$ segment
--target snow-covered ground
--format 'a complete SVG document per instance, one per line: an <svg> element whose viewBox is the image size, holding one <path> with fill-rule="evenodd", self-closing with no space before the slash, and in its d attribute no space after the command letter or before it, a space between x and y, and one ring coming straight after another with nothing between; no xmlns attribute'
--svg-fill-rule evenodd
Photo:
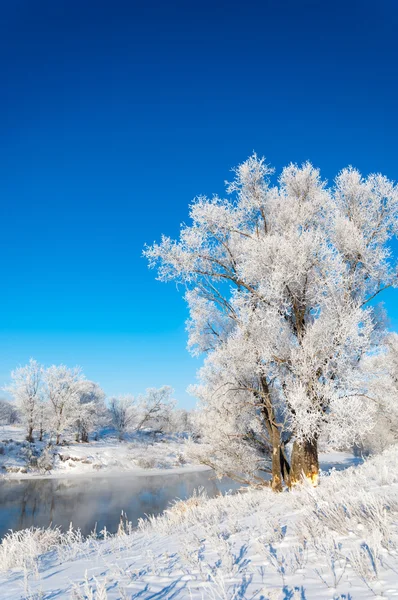
<svg viewBox="0 0 398 600"><path fill-rule="evenodd" d="M82 540L76 532L66 534L45 530L20 533L5 539L0 547L0 596L12 600L24 598L122 599L157 600L186 599L265 600L312 599L349 600L398 597L398 448L393 448L361 465L322 477L319 488L300 486L290 493L274 494L269 489L253 490L209 500L199 494L188 501L177 503L162 516L143 521L138 531L129 531L126 525L116 536L101 540L94 539Z"/></svg>
<svg viewBox="0 0 398 600"><path fill-rule="evenodd" d="M116 435L111 432L96 441L81 443L70 441L59 446L53 446L50 452L50 463L39 461L47 444L36 441L33 445L24 440L25 432L23 428L16 426L1 426L0 431L0 477L21 478L34 476L41 477L69 477L77 475L114 474L124 470L138 474L148 474L148 470L158 474L166 471L181 472L192 470L193 466L187 459L184 450L184 437L146 433L126 437L126 441L120 442ZM205 468L195 464L194 469Z"/></svg>

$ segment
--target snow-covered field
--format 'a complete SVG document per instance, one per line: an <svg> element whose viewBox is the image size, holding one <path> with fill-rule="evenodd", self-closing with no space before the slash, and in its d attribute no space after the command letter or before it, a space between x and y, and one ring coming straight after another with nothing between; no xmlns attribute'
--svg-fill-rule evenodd
<svg viewBox="0 0 398 600"><path fill-rule="evenodd" d="M321 478L321 485L316 489L302 485L290 493L274 494L269 489L253 490L209 500L200 494L185 502L177 503L162 516L142 521L138 531L129 531L127 524L112 538L82 540L76 532L62 533L46 530L20 532L4 540L0 548L0 595L10 600L23 598L124 599L156 600L191 599L259 600L318 599L348 600L398 597L398 448L394 447L360 466L334 472Z"/></svg>
<svg viewBox="0 0 398 600"><path fill-rule="evenodd" d="M192 470L193 466L186 457L184 450L184 436L161 435L141 433L126 437L126 441L120 442L116 435L112 433L102 436L100 440L81 443L70 441L59 446L53 446L50 453L50 464L42 464L40 460L46 444L37 441L33 444L24 441L25 430L17 426L0 426L0 477L21 478L34 476L41 477L55 477L117 473L124 470L138 474L148 474L148 470L154 473L161 473L165 471L182 472ZM195 464L194 469L205 468Z"/></svg>

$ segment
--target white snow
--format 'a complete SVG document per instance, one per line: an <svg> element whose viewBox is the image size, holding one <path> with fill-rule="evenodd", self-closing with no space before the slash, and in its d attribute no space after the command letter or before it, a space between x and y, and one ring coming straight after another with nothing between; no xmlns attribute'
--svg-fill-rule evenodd
<svg viewBox="0 0 398 600"><path fill-rule="evenodd" d="M101 540L82 540L74 531L64 535L44 530L27 531L5 540L0 547L0 584L1 596L10 600L25 598L124 599L154 600L189 599L261 600L312 599L349 600L398 597L398 447L393 447L362 465L321 477L321 485L316 489L302 485L292 492L274 494L269 489L253 490L209 500L199 494L184 502L179 502L163 515L142 522L138 531L130 531L127 525L116 536ZM350 460L348 454L341 464Z"/></svg>
<svg viewBox="0 0 398 600"><path fill-rule="evenodd" d="M121 442L113 432L96 441L81 443L70 441L59 446L52 446L53 463L52 468L48 470L31 465L30 456L31 449L40 456L47 442L30 444L24 441L25 431L22 427L14 426L0 427L0 477L23 479L33 477L47 478L58 477L73 477L83 475L114 475L127 470L132 474L139 475L170 473L178 473L208 469L208 467L192 464L185 455L184 446L184 435L157 435L145 432L126 436L126 441Z"/></svg>

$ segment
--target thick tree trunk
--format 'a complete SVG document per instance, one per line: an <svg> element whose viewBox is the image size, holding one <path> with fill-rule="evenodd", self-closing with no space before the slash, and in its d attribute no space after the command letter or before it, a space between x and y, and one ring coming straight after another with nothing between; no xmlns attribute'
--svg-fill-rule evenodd
<svg viewBox="0 0 398 600"><path fill-rule="evenodd" d="M272 479L271 486L273 491L277 492L281 492L283 488L282 485L281 467L280 458L280 451L279 447L274 445L272 453Z"/></svg>
<svg viewBox="0 0 398 600"><path fill-rule="evenodd" d="M291 484L293 485L301 481L305 478L315 487L318 485L319 468L318 453L317 440L312 441L294 442L292 454L291 466L291 470L290 474L291 478Z"/></svg>

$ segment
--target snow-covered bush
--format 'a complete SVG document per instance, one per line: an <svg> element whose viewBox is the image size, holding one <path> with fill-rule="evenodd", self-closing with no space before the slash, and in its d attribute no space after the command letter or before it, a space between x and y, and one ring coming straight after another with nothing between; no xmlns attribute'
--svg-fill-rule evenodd
<svg viewBox="0 0 398 600"><path fill-rule="evenodd" d="M21 567L26 567L31 568L39 556L53 549L62 542L62 534L60 528L49 528L45 529L37 528L32 528L14 532L7 533L3 538L0 544L0 571L6 571L12 568Z"/></svg>
<svg viewBox="0 0 398 600"><path fill-rule="evenodd" d="M41 455L37 458L37 465L38 469L44 472L47 472L52 470L54 465L54 455L52 450L51 447L46 447L43 451Z"/></svg>

